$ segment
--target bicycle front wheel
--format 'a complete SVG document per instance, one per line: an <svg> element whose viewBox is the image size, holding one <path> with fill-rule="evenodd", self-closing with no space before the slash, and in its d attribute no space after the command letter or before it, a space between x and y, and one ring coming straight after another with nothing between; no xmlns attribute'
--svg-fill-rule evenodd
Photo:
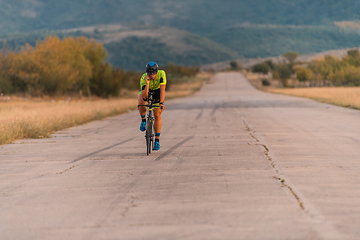
<svg viewBox="0 0 360 240"><path fill-rule="evenodd" d="M152 146L150 145L152 145L151 141L152 131L152 121L148 121L146 125L146 140L147 154L148 156L151 152Z"/></svg>

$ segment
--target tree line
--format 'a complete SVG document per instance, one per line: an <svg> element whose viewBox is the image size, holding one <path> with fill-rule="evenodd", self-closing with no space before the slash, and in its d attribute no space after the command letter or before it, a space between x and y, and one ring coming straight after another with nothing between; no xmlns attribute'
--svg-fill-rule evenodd
<svg viewBox="0 0 360 240"><path fill-rule="evenodd" d="M60 95L75 92L80 92L86 95L96 95L101 97L118 96L121 88L127 88L131 90L138 89L140 78L143 72L128 71L113 67L108 61L107 51L102 44L85 37L70 37L61 39L56 36L48 36L42 41L38 41L35 48L28 44L22 47L20 51L13 51L4 46L0 53L0 93L10 94L19 93L26 93L33 96L52 95ZM173 64L168 66L169 72L175 74L180 74L181 76L194 75L199 71L198 68L181 67Z"/></svg>
<svg viewBox="0 0 360 240"><path fill-rule="evenodd" d="M276 64L269 60L263 62L252 66L251 71L266 74L271 71L274 79L280 79L286 88L286 80L294 76L300 81L308 81L313 82L326 80L331 86L360 86L360 53L358 49L353 49L348 51L346 57L340 58L335 56L325 55L324 57L315 59L310 62L297 62L295 61L299 54L295 52L288 52L283 55L288 61Z"/></svg>
<svg viewBox="0 0 360 240"><path fill-rule="evenodd" d="M337 57L328 55L318 59L314 60L305 67L301 67L301 66L296 69L297 77L299 81L318 81L327 80L331 82L334 86L360 86L360 54L358 49L354 49L348 51L346 56L342 58Z"/></svg>

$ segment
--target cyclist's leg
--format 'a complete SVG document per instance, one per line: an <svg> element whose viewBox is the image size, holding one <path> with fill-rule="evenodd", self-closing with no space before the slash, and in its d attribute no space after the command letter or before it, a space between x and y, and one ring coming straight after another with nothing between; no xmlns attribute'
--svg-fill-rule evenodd
<svg viewBox="0 0 360 240"><path fill-rule="evenodd" d="M145 131L146 123L146 107L144 106L140 106L138 107L140 115L142 119L142 121L140 125L140 129L141 131ZM140 93L138 96L138 105L145 105L146 103L143 99Z"/></svg>
<svg viewBox="0 0 360 240"><path fill-rule="evenodd" d="M138 107L140 115L142 116L146 115L146 107L144 106L140 106ZM145 105L146 103L143 99L141 94L139 94L138 97L138 105Z"/></svg>
<svg viewBox="0 0 360 240"><path fill-rule="evenodd" d="M155 134L159 135L161 133L162 123L161 115L162 111L160 108L154 108L154 114L155 122L154 124ZM160 137L161 136L156 136L156 139L159 139Z"/></svg>
<svg viewBox="0 0 360 240"><path fill-rule="evenodd" d="M154 125L155 133L155 139L154 150L159 150L160 148L160 142L159 142L161 130L162 125L161 114L162 110L159 108L154 108L154 115L155 121Z"/></svg>

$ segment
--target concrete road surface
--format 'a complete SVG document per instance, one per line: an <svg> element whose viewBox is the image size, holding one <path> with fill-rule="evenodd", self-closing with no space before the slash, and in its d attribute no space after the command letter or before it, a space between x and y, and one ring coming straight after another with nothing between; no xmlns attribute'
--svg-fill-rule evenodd
<svg viewBox="0 0 360 240"><path fill-rule="evenodd" d="M161 137L161 150L146 157L144 134L139 131L140 117L136 111L59 132L48 139L18 141L14 144L0 146L0 239L287 239L360 239L360 111L352 110L315 102L310 100L261 92L253 88L241 74L231 73L220 73L204 85L203 89L192 97L168 101L163 116L163 129Z"/></svg>

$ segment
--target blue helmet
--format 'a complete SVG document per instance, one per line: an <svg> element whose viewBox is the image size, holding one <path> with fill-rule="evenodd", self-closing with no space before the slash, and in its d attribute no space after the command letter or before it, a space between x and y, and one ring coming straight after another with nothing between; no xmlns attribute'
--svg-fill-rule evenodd
<svg viewBox="0 0 360 240"><path fill-rule="evenodd" d="M149 62L146 66L146 72L157 72L158 70L158 65L157 63L152 61L153 62Z"/></svg>

